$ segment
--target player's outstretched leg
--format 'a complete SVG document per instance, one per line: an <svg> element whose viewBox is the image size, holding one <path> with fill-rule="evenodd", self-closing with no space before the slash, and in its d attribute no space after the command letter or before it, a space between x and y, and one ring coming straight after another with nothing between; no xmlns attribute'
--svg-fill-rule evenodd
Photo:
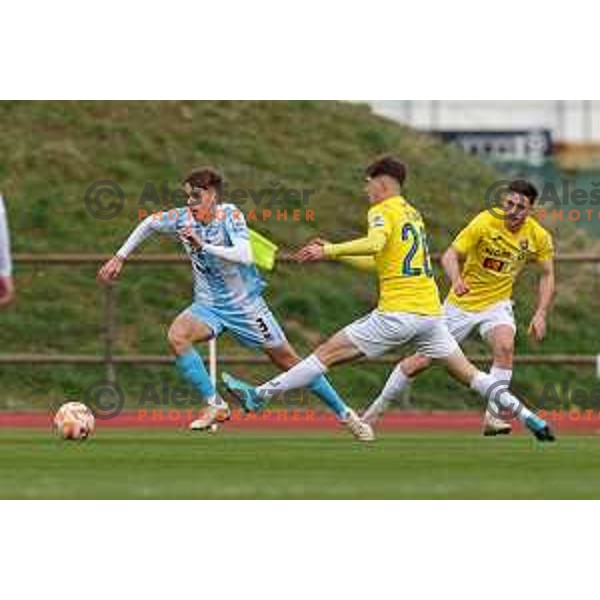
<svg viewBox="0 0 600 600"><path fill-rule="evenodd" d="M262 385L255 387L228 374L223 374L223 382L233 395L238 398L247 411L260 411L269 400L281 393L285 393L291 390L309 387L326 374L329 366L357 358L361 354L344 333L338 333L324 344L313 354L290 369ZM370 441L374 439L372 428L358 417L352 409L348 409L346 424L354 436L361 441Z"/></svg>
<svg viewBox="0 0 600 600"><path fill-rule="evenodd" d="M205 430L210 428L214 423L223 422L230 418L230 411L228 406L217 392L211 380L200 354L193 347L193 341L206 341L212 337L212 329L185 313L175 319L169 330L168 337L170 347L176 358L176 366L181 376L208 404L207 408L200 411L199 417L189 425L191 430Z"/></svg>
<svg viewBox="0 0 600 600"><path fill-rule="evenodd" d="M362 419L372 425L382 416L391 402L398 397L410 382L412 378L427 369L431 363L431 359L421 355L416 354L405 359L397 365L389 377L383 389L377 398L372 402L363 415Z"/></svg>
<svg viewBox="0 0 600 600"><path fill-rule="evenodd" d="M456 379L476 391L489 403L494 403L522 422L539 441L554 441L555 437L547 423L532 412L515 396L510 392L506 384L490 375L478 370L464 355L461 349L457 349L454 353L441 359L449 373Z"/></svg>
<svg viewBox="0 0 600 600"><path fill-rule="evenodd" d="M323 375L313 381L309 386L310 391L315 394L318 398L332 410L340 421L346 422L351 411L350 407L345 403L326 377ZM299 363L301 359L290 344L286 341L275 347L264 348L264 350L271 360L281 371L285 371Z"/></svg>

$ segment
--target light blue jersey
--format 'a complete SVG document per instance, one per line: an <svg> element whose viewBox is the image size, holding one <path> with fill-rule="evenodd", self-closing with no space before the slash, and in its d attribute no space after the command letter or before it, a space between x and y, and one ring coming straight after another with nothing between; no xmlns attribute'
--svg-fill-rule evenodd
<svg viewBox="0 0 600 600"><path fill-rule="evenodd" d="M228 261L199 250L194 250L186 241L182 243L192 263L194 296L194 301L206 307L213 306L223 310L234 309L251 303L260 296L266 285L254 264L248 265ZM207 224L194 220L188 207L173 209L162 214L161 219L157 217L154 230L177 236L186 225L190 225L203 243L226 247L232 247L235 240L249 240L249 233L243 213L232 204L220 204L217 209L216 218Z"/></svg>
<svg viewBox="0 0 600 600"><path fill-rule="evenodd" d="M244 262L227 260L208 251L211 249L227 249L246 241L249 245L249 232L242 212L231 204L222 204L217 207L214 220L206 224L195 220L188 208L178 208L147 217L130 236L116 255L124 259L143 241L155 232L171 235L183 244L192 264L194 300L185 312L209 326L216 337L226 330L231 332L238 340L250 347L276 347L286 342L285 334L262 297L262 292L266 286L251 258ZM191 226L196 234L205 245L206 249L195 250L190 244L182 241L179 236L185 226Z"/></svg>

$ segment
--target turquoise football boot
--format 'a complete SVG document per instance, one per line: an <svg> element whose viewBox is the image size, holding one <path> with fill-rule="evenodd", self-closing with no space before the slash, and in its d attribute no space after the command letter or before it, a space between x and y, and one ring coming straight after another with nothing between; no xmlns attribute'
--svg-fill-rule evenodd
<svg viewBox="0 0 600 600"><path fill-rule="evenodd" d="M245 412L260 412L262 406L255 387L225 372L222 375L222 381L227 389L240 403Z"/></svg>

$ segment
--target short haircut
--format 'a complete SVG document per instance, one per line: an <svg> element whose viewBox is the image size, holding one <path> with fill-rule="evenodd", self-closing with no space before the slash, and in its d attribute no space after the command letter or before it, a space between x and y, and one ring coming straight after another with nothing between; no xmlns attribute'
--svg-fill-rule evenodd
<svg viewBox="0 0 600 600"><path fill-rule="evenodd" d="M385 156L378 159L370 165L366 170L366 176L373 179L379 176L388 176L396 180L402 188L404 184L407 173L407 166L399 160L392 156Z"/></svg>
<svg viewBox="0 0 600 600"><path fill-rule="evenodd" d="M522 179L511 181L508 190L511 192L524 196L530 200L531 205L533 205L538 197L539 193L536 187L531 183Z"/></svg>
<svg viewBox="0 0 600 600"><path fill-rule="evenodd" d="M203 189L214 188L218 196L220 196L223 188L223 176L215 169L208 166L195 168L187 174L182 183L184 187L188 186L194 189L201 188Z"/></svg>

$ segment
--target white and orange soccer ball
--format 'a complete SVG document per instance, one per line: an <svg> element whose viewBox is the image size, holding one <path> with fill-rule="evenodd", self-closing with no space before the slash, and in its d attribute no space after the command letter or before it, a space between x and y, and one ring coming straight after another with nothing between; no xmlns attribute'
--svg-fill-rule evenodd
<svg viewBox="0 0 600 600"><path fill-rule="evenodd" d="M72 440L83 440L90 436L94 431L95 427L95 419L93 413L85 404L78 402L67 402L60 407L54 418L54 428L63 439Z"/></svg>

